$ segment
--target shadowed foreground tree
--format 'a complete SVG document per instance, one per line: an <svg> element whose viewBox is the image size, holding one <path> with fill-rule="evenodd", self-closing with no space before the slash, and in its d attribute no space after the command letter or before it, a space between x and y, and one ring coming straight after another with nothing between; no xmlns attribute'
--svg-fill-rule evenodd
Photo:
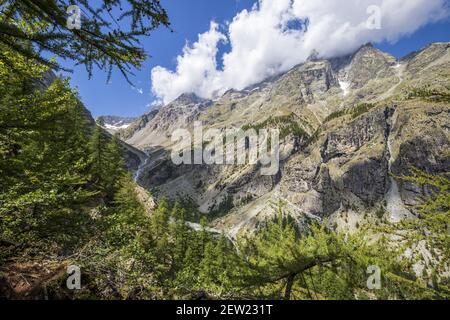
<svg viewBox="0 0 450 320"><path fill-rule="evenodd" d="M170 23L166 12L162 7L159 0L106 0L100 1L94 6L90 0L0 0L0 42L12 51L57 70L62 68L54 61L47 58L43 51L64 59L73 60L76 65L85 65L90 77L94 66L108 73L108 80L114 66L128 79L134 68L139 68L147 56L139 41L139 36L149 36L153 30L162 25L169 27ZM67 9L72 5L76 5L80 9L81 19L80 28L69 28L67 22L72 13ZM11 65L7 55L0 51L0 60L6 64Z"/></svg>

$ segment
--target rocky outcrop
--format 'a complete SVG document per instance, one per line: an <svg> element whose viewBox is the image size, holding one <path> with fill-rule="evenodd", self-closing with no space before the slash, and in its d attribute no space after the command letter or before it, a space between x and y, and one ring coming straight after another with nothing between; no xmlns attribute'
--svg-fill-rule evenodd
<svg viewBox="0 0 450 320"><path fill-rule="evenodd" d="M126 142L143 150L147 150L156 147L163 147L168 148L173 144L170 140L171 135L175 130L187 127L199 118L203 110L210 106L211 102L200 98L193 94L184 94L171 103L157 110L152 111L131 125L129 129L121 135Z"/></svg>
<svg viewBox="0 0 450 320"><path fill-rule="evenodd" d="M281 76L276 83L274 90L277 95L286 94L290 94L297 91L299 93L303 103L312 104L332 88L338 86L338 81L336 75L332 72L331 62L324 60L316 60L314 61L309 61L293 69L285 75Z"/></svg>
<svg viewBox="0 0 450 320"><path fill-rule="evenodd" d="M342 127L335 131L328 133L323 147L321 153L322 153L323 161L326 163L332 159L338 157L342 157L344 158L353 154L366 144L379 136L384 136L387 130L387 125L385 115L385 110L381 109L378 112L372 113L371 117L360 117L353 121L348 125Z"/></svg>
<svg viewBox="0 0 450 320"><path fill-rule="evenodd" d="M150 111L139 118L135 120L126 128L119 130L118 132L122 140L126 141L139 131L144 129L151 120L159 113L159 109L155 109Z"/></svg>
<svg viewBox="0 0 450 320"><path fill-rule="evenodd" d="M422 102L417 102L411 105L398 115L397 123L398 131L398 138L401 142L398 146L397 154L392 163L392 173L398 176L410 174L411 168L416 168L428 173L441 173L448 172L450 167L449 140L450 106L428 105ZM420 188L411 183L399 181L399 186L401 197L406 205L413 205L417 203L418 196L425 195L429 195L431 191L424 188Z"/></svg>
<svg viewBox="0 0 450 320"><path fill-rule="evenodd" d="M158 196L188 199L195 203L203 213L217 215L216 226L234 236L243 228L252 228L275 212L270 204L282 200L296 219L332 219L338 221L348 214L363 216L387 211L393 217L392 211L414 213L414 205L418 196L428 194L430 190L420 189L399 179L398 175L409 174L412 166L431 173L446 172L450 166L449 153L450 105L443 103L434 103L421 99L405 99L404 91L417 83L450 86L450 53L447 44L436 44L399 61L369 45L365 45L352 55L328 60L311 59L287 72L240 91L230 90L216 101L205 101L191 94L185 95L159 110L148 119L144 117L135 123L136 131L125 140L140 148L149 150L150 160L138 182ZM285 125L294 121L297 132L301 130L306 133L309 139L290 133L282 139L280 169L275 176L260 176L260 165L189 165L175 166L168 157L171 147L170 136L174 129L185 128L192 131L193 121L201 121L206 129L213 127L222 131L229 127L252 126L266 124L272 128L276 122L267 119L283 119ZM359 103L367 103L367 109L355 112Z"/></svg>
<svg viewBox="0 0 450 320"><path fill-rule="evenodd" d="M381 78L388 78L394 75L394 71L390 68L396 65L397 63L396 59L392 56L375 49L371 44L369 44L362 47L353 57L349 67L347 76L350 81L351 87L353 89L363 88L369 81Z"/></svg>

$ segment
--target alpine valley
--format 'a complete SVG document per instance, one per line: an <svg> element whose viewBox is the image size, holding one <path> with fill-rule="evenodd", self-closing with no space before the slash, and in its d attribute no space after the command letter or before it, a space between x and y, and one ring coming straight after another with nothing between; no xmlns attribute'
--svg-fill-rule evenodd
<svg viewBox="0 0 450 320"><path fill-rule="evenodd" d="M135 180L156 198L164 198L184 203L209 218L214 229L234 239L241 233L257 229L260 224L276 214L278 202L283 202L292 217L300 224L307 220L325 221L339 229L356 230L367 221L385 219L393 222L416 216L418 199L429 194L430 190L398 178L410 174L412 167L431 174L445 174L450 168L449 145L450 107L448 102L414 95L413 88L441 89L450 87L450 43L434 43L399 60L367 44L351 55L325 60L314 57L284 73L241 91L231 89L213 101L202 99L191 93L185 93L169 104L144 115L119 133L122 140L146 153L148 158L141 163ZM192 131L195 121L201 122L205 129L214 128L224 132L228 128L281 129L280 170L276 176L260 176L259 165L228 166L224 165L174 165L169 157L174 144L171 138L176 129L184 128Z"/></svg>
<svg viewBox="0 0 450 320"><path fill-rule="evenodd" d="M106 116L94 120L66 79L57 77L49 68L0 43L0 299L227 299L342 300L365 299L450 299L450 176L450 43L434 43L401 59L397 59L369 44L346 56L323 59L315 55L288 71L242 90L230 89L208 101L188 91L166 105L155 108L138 118ZM205 130L215 129L226 143L225 132L232 128L247 130L278 129L280 141L279 170L273 175L261 175L262 162L243 165L174 164L171 156L177 145L172 136L180 128L192 133L199 122ZM176 312L206 316L214 310L186 305ZM139 51L120 52L112 55L128 63L129 55L140 62ZM203 141L193 140L193 146L208 146Z"/></svg>

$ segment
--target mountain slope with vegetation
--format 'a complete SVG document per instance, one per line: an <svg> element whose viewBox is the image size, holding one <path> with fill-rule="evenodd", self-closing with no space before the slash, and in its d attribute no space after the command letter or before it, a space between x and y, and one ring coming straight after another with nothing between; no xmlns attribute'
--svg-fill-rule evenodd
<svg viewBox="0 0 450 320"><path fill-rule="evenodd" d="M299 219L306 215L318 217L332 217L338 224L347 225L340 216L349 214L354 225L364 215L383 211L393 219L414 214L415 199L428 193L393 177L410 173L411 166L429 173L444 174L450 166L448 156L449 142L448 129L450 121L446 96L450 86L450 45L446 43L435 43L414 54L399 60L368 45L363 46L352 55L328 60L311 59L286 73L241 91L230 90L215 102L183 97L155 111L152 117L122 133L121 138L148 153L150 158L140 174L139 183L155 195L175 200L190 199L200 212L214 216L226 206L225 218L214 221L216 227L233 236L241 229L251 228L275 213L267 208L267 201L287 200ZM194 121L202 121L205 130L212 128L222 131L228 128L259 129L279 128L281 135L281 168L278 175L271 177L259 176L259 166L173 165L169 157L173 144L171 135L175 129L182 128L192 131Z"/></svg>
<svg viewBox="0 0 450 320"><path fill-rule="evenodd" d="M421 299L449 299L450 198L449 183L449 44L434 44L399 61L367 45L350 56L327 60L312 58L288 72L241 91L230 90L216 101L202 100L189 92L167 105L144 115L119 135L111 135L94 122L67 80L54 76L52 70L60 67L55 61L44 58L37 49L47 48L53 54L85 64L90 74L94 64L109 72L114 65L127 76L131 68L140 66L146 54L136 44L138 35L147 35L159 25L170 25L160 2L135 1L127 14L132 16L132 30L121 37L103 33L104 20L89 21L81 31L71 32L65 26L65 1L37 6L34 1L4 1L5 8L0 15L0 202L0 299ZM281 169L277 176L260 177L255 166L174 166L167 158L172 146L170 135L173 129L188 128L196 119L211 127L279 128L282 132ZM67 287L69 266L79 266L82 280L80 291ZM119 5L121 1L104 1L100 11L93 11L86 1L78 1L88 12L99 14ZM381 286L369 282L369 274L379 269ZM151 28L142 28L142 20L150 22ZM73 41L76 45L66 48L65 41Z"/></svg>
<svg viewBox="0 0 450 320"><path fill-rule="evenodd" d="M116 136L112 138L98 126L92 126L75 92L62 80L56 79L45 89L35 84L46 74L46 69L37 70L26 60L18 58L16 68L30 71L22 78L5 65L1 65L3 94L1 120L2 148L1 179L1 220L0 292L3 299L99 299L238 298L307 299L448 298L448 285L443 277L448 259L448 179L418 173L414 176L399 177L406 182L431 186L434 196L421 204L422 219L407 221L403 224L368 223L350 237L324 223L310 222L300 230L287 202L267 203L277 213L258 227L259 232L241 236L232 242L225 236L211 234L204 216L196 232L187 221L194 219L194 210L160 200L157 207L143 205L143 195L124 168L123 150ZM419 246L432 246L436 259L420 278L416 276L417 253L411 254L410 249ZM82 289L73 291L66 288L66 268L70 265L79 265L83 276ZM382 270L383 290L371 291L366 286L366 268L374 264ZM403 239L396 248L386 244L400 235ZM423 230L431 230L433 237L424 236ZM405 253L407 258L397 259Z"/></svg>

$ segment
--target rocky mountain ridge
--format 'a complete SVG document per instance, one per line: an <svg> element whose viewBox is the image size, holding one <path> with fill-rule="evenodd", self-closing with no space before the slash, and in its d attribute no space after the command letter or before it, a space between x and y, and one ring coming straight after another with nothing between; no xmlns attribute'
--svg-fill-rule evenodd
<svg viewBox="0 0 450 320"><path fill-rule="evenodd" d="M327 60L313 58L287 72L241 91L231 90L215 101L203 100L192 94L185 94L171 103L142 117L121 133L122 140L148 153L148 159L142 165L136 180L155 195L191 202L201 212L212 216L216 227L234 236L247 228L253 228L274 213L273 204L282 201L296 219L326 219L339 227L356 228L359 221L371 215L396 220L415 214L413 207L417 197L427 192L400 180L397 176L409 173L412 166L432 173L446 172L450 168L449 151L450 105L444 102L433 102L418 98L408 98L408 90L419 87L450 88L450 43L436 43L399 60L367 44L351 55ZM223 131L231 127L283 128L280 150L281 155L280 172L274 176L260 176L257 165L231 166L188 165L174 166L169 157L172 146L171 135L174 130L181 128L192 130L193 121L201 121L206 128L214 128Z"/></svg>

